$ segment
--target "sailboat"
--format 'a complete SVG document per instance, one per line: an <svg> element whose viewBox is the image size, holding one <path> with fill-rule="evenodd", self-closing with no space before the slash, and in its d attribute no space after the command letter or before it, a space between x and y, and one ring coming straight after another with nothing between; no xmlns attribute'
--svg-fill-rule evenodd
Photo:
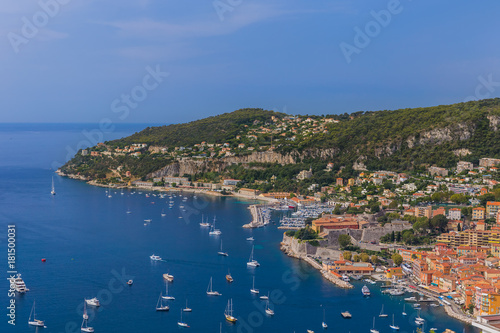
<svg viewBox="0 0 500 333"><path fill-rule="evenodd" d="M270 310L269 304L269 300L267 300L266 303L266 307L265 311L267 315L273 316L274 314L274 312L271 308Z"/></svg>
<svg viewBox="0 0 500 333"><path fill-rule="evenodd" d="M228 270L228 275L227 273L226 278L227 282L231 283L231 282L235 281L234 280L231 275L229 269Z"/></svg>
<svg viewBox="0 0 500 333"><path fill-rule="evenodd" d="M222 241L221 239L220 248L220 252L219 250L218 255L223 256L228 256L228 253L224 252L223 253L222 246Z"/></svg>
<svg viewBox="0 0 500 333"><path fill-rule="evenodd" d="M238 319L233 316L233 306L232 299L228 300L228 303L224 313L226 320L232 323L235 323L237 320Z"/></svg>
<svg viewBox="0 0 500 333"><path fill-rule="evenodd" d="M160 295L158 299L156 307L156 311L167 311L169 310L169 306L167 305L163 305L163 300L162 293L160 293Z"/></svg>
<svg viewBox="0 0 500 333"><path fill-rule="evenodd" d="M425 321L425 319L423 319L420 315L420 310L419 308L418 315L415 319L415 324L419 325L423 325Z"/></svg>
<svg viewBox="0 0 500 333"><path fill-rule="evenodd" d="M211 226L211 231L210 229L209 235L221 235L221 231L219 229L215 229L215 223L216 219L214 215L214 220Z"/></svg>
<svg viewBox="0 0 500 333"><path fill-rule="evenodd" d="M259 297L260 299L264 300L268 300L269 298L269 293L268 291L268 295L263 295Z"/></svg>
<svg viewBox="0 0 500 333"><path fill-rule="evenodd" d="M166 295L161 297L164 299L169 300L175 300L175 297L171 296L168 295L168 282L166 282Z"/></svg>
<svg viewBox="0 0 500 333"><path fill-rule="evenodd" d="M56 194L55 189L54 183L54 179L52 176L52 188L50 193L52 194L50 195L54 195Z"/></svg>
<svg viewBox="0 0 500 333"><path fill-rule="evenodd" d="M83 319L81 327L81 331L84 332L94 332L94 328L92 327L88 327L88 316L86 308L86 302L84 302L84 306Z"/></svg>
<svg viewBox="0 0 500 333"><path fill-rule="evenodd" d="M186 300L186 307L182 310L185 312L192 312L192 309L188 307L187 298Z"/></svg>
<svg viewBox="0 0 500 333"><path fill-rule="evenodd" d="M250 289L251 293L255 294L259 294L259 290L257 289L255 289L255 275L253 278L253 282L252 289Z"/></svg>
<svg viewBox="0 0 500 333"><path fill-rule="evenodd" d="M255 260L254 260L253 256L254 250L254 246L252 246L252 249L250 257L248 263L247 261L247 266L253 267L257 267L261 265Z"/></svg>
<svg viewBox="0 0 500 333"><path fill-rule="evenodd" d="M210 227L210 223L206 222L204 222L204 219L202 214L202 222L199 223L201 227Z"/></svg>
<svg viewBox="0 0 500 333"><path fill-rule="evenodd" d="M394 322L394 313L393 316L393 321L391 326L390 324L390 328L395 330L399 330L399 326L396 326Z"/></svg>
<svg viewBox="0 0 500 333"><path fill-rule="evenodd" d="M166 213L164 213L164 209L162 209L161 216L164 217L166 216Z"/></svg>
<svg viewBox="0 0 500 333"><path fill-rule="evenodd" d="M328 328L328 325L326 324L325 317L325 309L323 309L323 315L322 328L324 328L324 329Z"/></svg>
<svg viewBox="0 0 500 333"><path fill-rule="evenodd" d="M29 317L28 324L32 326L42 327L46 328L44 321L36 319L35 301L34 301L31 312ZM32 318L33 316L33 320Z"/></svg>
<svg viewBox="0 0 500 333"><path fill-rule="evenodd" d="M211 276L209 284L207 288L207 295L212 296L221 296L221 294L217 291L213 291L212 286L212 278Z"/></svg>
<svg viewBox="0 0 500 333"><path fill-rule="evenodd" d="M404 305L402 315L405 316L408 314L405 312L405 303Z"/></svg>
<svg viewBox="0 0 500 333"><path fill-rule="evenodd" d="M371 330L370 328L370 332L373 333L379 333L379 331L375 329L375 317L373 317L373 326Z"/></svg>
<svg viewBox="0 0 500 333"><path fill-rule="evenodd" d="M388 315L383 312L384 308L384 305L382 305L382 307L381 311L379 315L379 317L388 317Z"/></svg>
<svg viewBox="0 0 500 333"><path fill-rule="evenodd" d="M181 311L181 318L179 322L177 324L179 325L177 326L189 328L189 325L186 323L182 321L182 315L183 311L181 309L180 313Z"/></svg>

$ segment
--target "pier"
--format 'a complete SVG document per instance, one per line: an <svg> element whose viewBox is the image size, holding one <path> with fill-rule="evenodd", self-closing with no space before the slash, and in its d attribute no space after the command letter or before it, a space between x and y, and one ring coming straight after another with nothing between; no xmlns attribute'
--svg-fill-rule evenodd
<svg viewBox="0 0 500 333"><path fill-rule="evenodd" d="M262 227L268 224L269 224L270 218L270 210L268 206L263 204L257 204L255 205L251 205L247 208L251 210L250 211L252 216L252 220L253 221L248 224L243 225L243 228L257 228Z"/></svg>

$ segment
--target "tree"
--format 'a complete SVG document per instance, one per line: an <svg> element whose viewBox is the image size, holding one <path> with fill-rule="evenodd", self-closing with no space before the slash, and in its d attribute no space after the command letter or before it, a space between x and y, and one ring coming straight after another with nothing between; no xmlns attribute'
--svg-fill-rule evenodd
<svg viewBox="0 0 500 333"><path fill-rule="evenodd" d="M392 243L395 241L395 233L393 230L391 233L390 240Z"/></svg>
<svg viewBox="0 0 500 333"><path fill-rule="evenodd" d="M417 233L423 233L423 232L428 230L430 225L429 224L429 219L426 217L419 217L412 227Z"/></svg>
<svg viewBox="0 0 500 333"><path fill-rule="evenodd" d="M334 209L332 213L335 215L340 215L341 213L341 205L339 204L337 204Z"/></svg>
<svg viewBox="0 0 500 333"><path fill-rule="evenodd" d="M457 231L461 231L461 225L459 222L457 225Z"/></svg>
<svg viewBox="0 0 500 333"><path fill-rule="evenodd" d="M343 234L341 235L340 235L338 239L340 247L342 248L346 248L347 246L352 245L351 242L351 237L349 235Z"/></svg>
<svg viewBox="0 0 500 333"><path fill-rule="evenodd" d="M397 253L393 254L391 258L396 266L400 266L402 264L403 260L403 259L401 255Z"/></svg>
<svg viewBox="0 0 500 333"><path fill-rule="evenodd" d="M448 220L444 215L440 214L433 217L430 222L432 228L439 230L441 232L445 232L447 227Z"/></svg>
<svg viewBox="0 0 500 333"><path fill-rule="evenodd" d="M468 310L471 315L474 313L474 306L472 303L468 305Z"/></svg>
<svg viewBox="0 0 500 333"><path fill-rule="evenodd" d="M356 253L353 257L353 261L355 262L359 262L360 260L360 256L357 254Z"/></svg>
<svg viewBox="0 0 500 333"><path fill-rule="evenodd" d="M343 259L349 261L352 259L352 253L349 251L344 251L343 254Z"/></svg>
<svg viewBox="0 0 500 333"><path fill-rule="evenodd" d="M378 257L379 256L373 255L371 257L371 262L374 264L378 264L380 261Z"/></svg>
<svg viewBox="0 0 500 333"><path fill-rule="evenodd" d="M466 217L470 217L472 214L472 207L463 207L461 210L461 214Z"/></svg>
<svg viewBox="0 0 500 333"><path fill-rule="evenodd" d="M450 200L458 204L464 204L468 202L468 200L465 194L461 193L456 193L458 194L453 194L450 198Z"/></svg>
<svg viewBox="0 0 500 333"><path fill-rule="evenodd" d="M360 256L360 260L363 262L369 262L370 258L368 254L365 253L361 253Z"/></svg>

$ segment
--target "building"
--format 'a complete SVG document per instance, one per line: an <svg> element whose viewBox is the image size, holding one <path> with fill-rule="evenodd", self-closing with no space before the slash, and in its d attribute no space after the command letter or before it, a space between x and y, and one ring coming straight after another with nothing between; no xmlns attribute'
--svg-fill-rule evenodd
<svg viewBox="0 0 500 333"><path fill-rule="evenodd" d="M289 192L268 192L270 193L266 193L259 195L261 196L270 198L281 199L287 199L291 197L291 193Z"/></svg>
<svg viewBox="0 0 500 333"><path fill-rule="evenodd" d="M321 217L317 219L312 221L312 229L317 232L320 233L328 229L332 230L337 229L359 229L359 223L357 217L354 215L347 214L345 215L334 215L328 214Z"/></svg>
<svg viewBox="0 0 500 333"><path fill-rule="evenodd" d="M259 190L253 189L241 188L239 191L239 193L244 195L251 196L255 196L260 195L261 192Z"/></svg>
<svg viewBox="0 0 500 333"><path fill-rule="evenodd" d="M500 202L496 202L489 201L486 205L486 218L496 218L497 216L497 214L500 210Z"/></svg>
<svg viewBox="0 0 500 333"><path fill-rule="evenodd" d="M428 168L429 173L434 176L434 175L443 176L443 177L448 175L448 171L447 169L433 166Z"/></svg>
<svg viewBox="0 0 500 333"><path fill-rule="evenodd" d="M350 178L348 181L348 185L350 186L354 186L355 184L355 179L354 178Z"/></svg>
<svg viewBox="0 0 500 333"><path fill-rule="evenodd" d="M343 186L344 184L343 178L337 178L336 181L336 185L339 186Z"/></svg>
<svg viewBox="0 0 500 333"><path fill-rule="evenodd" d="M309 170L305 170L299 171L301 172L297 175L297 179L299 180L303 180L312 177L313 174L312 169L311 167Z"/></svg>
<svg viewBox="0 0 500 333"><path fill-rule="evenodd" d="M479 166L484 167L493 167L499 164L500 164L500 159L488 158L481 158L479 161Z"/></svg>
<svg viewBox="0 0 500 333"><path fill-rule="evenodd" d="M223 184L225 186L231 185L236 186L240 181L241 180L231 179L224 179Z"/></svg>
<svg viewBox="0 0 500 333"><path fill-rule="evenodd" d="M462 171L469 170L474 170L473 163L464 161L459 161L457 164L457 173L461 173Z"/></svg>
<svg viewBox="0 0 500 333"><path fill-rule="evenodd" d="M415 207L415 216L418 217L426 217L429 219L433 218L432 217L432 206L417 206L419 207Z"/></svg>
<svg viewBox="0 0 500 333"><path fill-rule="evenodd" d="M188 185L189 183L189 181L187 177L164 177L163 180L165 183L165 185L171 185L175 183L177 185Z"/></svg>
<svg viewBox="0 0 500 333"><path fill-rule="evenodd" d="M448 210L448 216L447 218L451 220L460 220L461 218L461 209L459 208L452 208Z"/></svg>
<svg viewBox="0 0 500 333"><path fill-rule="evenodd" d="M472 219L475 220L484 220L485 218L485 208L481 207L476 207L472 209Z"/></svg>

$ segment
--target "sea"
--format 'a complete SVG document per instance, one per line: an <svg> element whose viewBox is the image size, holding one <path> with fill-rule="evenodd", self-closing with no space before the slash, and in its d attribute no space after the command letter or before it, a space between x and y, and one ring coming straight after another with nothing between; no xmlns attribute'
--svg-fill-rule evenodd
<svg viewBox="0 0 500 333"><path fill-rule="evenodd" d="M321 323L325 319L329 332L370 332L375 317L375 328L381 332L391 332L389 325L393 322L400 327L399 332L416 332L414 320L419 313L400 297L381 293L380 283L369 285L372 295L364 298L361 292L364 281L354 282L355 289L344 290L323 279L320 273L301 261L286 256L278 249L284 232L276 228L281 212L272 213L273 223L266 227L252 230L241 228L252 219L247 206L255 201L187 193L175 193L175 197L161 197L155 192L132 190L112 190L88 185L84 182L58 176L54 171L78 150L101 141L123 137L140 130L149 124L116 124L111 131L104 132L97 124L0 124L0 245L2 282L0 286L0 332L81 332L84 299L99 297L101 307L87 307L88 323L97 332L280 332L322 331ZM436 327L438 333L448 328L458 332L480 332L474 328L447 316L442 307L433 307L424 304L420 314L425 320L424 332ZM9 293L9 272L20 272L30 291L23 295ZM166 294L165 273L173 275L175 280L168 285L168 294L176 298L168 302L169 312L155 311L160 293ZM27 325L35 301L36 318L44 321L47 328L38 328ZM199 222L209 219L223 234L210 237L208 228L200 227ZM233 315L239 319L236 324L225 322L224 312L230 299L233 305ZM256 268L246 267L253 246L255 259L262 265ZM269 307L275 311L274 317L265 314L266 302L260 299L261 295L269 295ZM207 296L206 292L211 278L214 290L220 291L221 296ZM342 319L341 311L350 311L353 319ZM260 295L250 293L254 280ZM233 283L226 282L225 276L229 271L234 279ZM50 195L53 178L57 195ZM8 248L15 248L15 256L8 257ZM151 254L160 256L162 261L151 261ZM178 327L181 316L188 328ZM219 256L220 245L229 256ZM382 306L388 317L379 318ZM187 305L193 312L181 312ZM132 286L125 283L129 280L133 280ZM402 316L403 308L408 315Z"/></svg>

